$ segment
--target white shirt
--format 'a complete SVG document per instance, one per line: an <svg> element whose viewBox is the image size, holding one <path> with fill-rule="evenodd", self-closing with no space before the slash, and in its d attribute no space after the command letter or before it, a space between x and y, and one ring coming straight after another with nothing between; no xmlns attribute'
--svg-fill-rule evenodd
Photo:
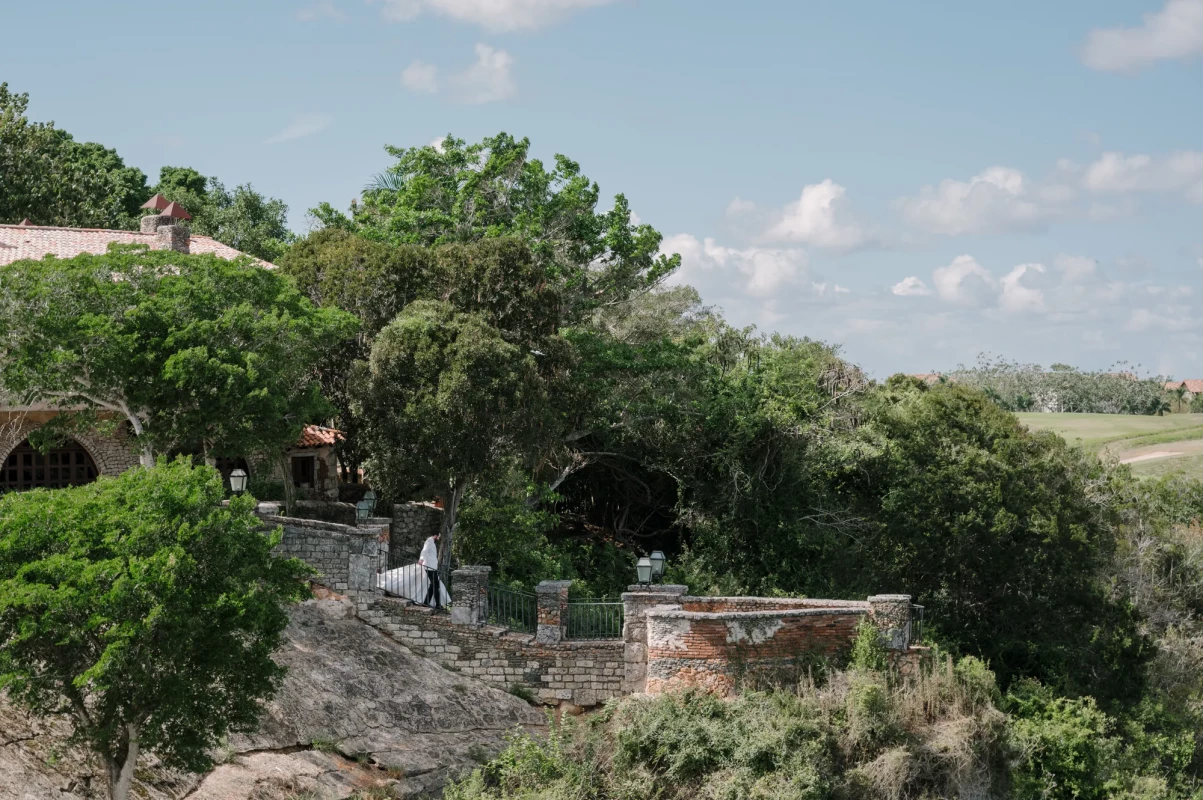
<svg viewBox="0 0 1203 800"><path fill-rule="evenodd" d="M438 565L438 551L437 542L433 536L427 539L424 544L420 555L419 562L426 569L437 569Z"/></svg>

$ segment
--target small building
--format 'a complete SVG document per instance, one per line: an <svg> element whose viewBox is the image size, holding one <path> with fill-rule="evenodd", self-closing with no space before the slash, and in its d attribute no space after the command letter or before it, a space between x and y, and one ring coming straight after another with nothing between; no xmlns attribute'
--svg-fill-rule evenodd
<svg viewBox="0 0 1203 800"><path fill-rule="evenodd" d="M111 435L80 433L44 454L29 443L29 435L55 417L72 411L44 404L23 405L0 395L0 493L43 487L54 488L88 483L103 475L116 475L140 463L131 446L127 422L110 417L117 423ZM27 259L39 260L48 255L66 259L87 253L104 255L111 244L143 244L154 250L170 250L193 254L213 254L231 260L246 255L210 237L193 235L184 223L191 216L181 207L157 195L145 206L153 212L141 220L141 231L90 229L31 225L28 220L18 225L0 225L0 266ZM289 478L312 499L337 499L339 471L334 449L340 434L331 428L308 426L295 446L286 453L287 467L269 466L263 478L278 482ZM227 477L235 467L248 467L243 458L210 461ZM264 268L275 269L274 264L258 261Z"/></svg>

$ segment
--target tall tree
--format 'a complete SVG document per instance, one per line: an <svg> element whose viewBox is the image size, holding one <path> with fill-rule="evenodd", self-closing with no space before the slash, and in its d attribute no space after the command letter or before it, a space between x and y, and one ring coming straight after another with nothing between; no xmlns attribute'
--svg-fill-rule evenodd
<svg viewBox="0 0 1203 800"><path fill-rule="evenodd" d="M249 184L239 185L231 192L216 178L207 178L191 168L166 166L161 169L159 182L153 190L184 206L193 217L191 227L196 233L212 237L247 254L272 262L281 258L295 237L287 227L288 207L282 200L264 197Z"/></svg>
<svg viewBox="0 0 1203 800"><path fill-rule="evenodd" d="M353 204L349 217L325 203L313 212L327 226L351 230L381 241L429 246L499 237L517 237L528 243L537 261L565 291L567 321L580 320L594 309L614 303L655 286L679 266L680 256L660 254L661 235L649 225L636 222L624 195L617 195L611 210L599 212L600 187L582 174L578 163L558 154L551 170L529 155L530 141L501 133L471 145L450 136L436 146L385 149L398 161L364 190L363 204Z"/></svg>
<svg viewBox="0 0 1203 800"><path fill-rule="evenodd" d="M130 424L147 467L154 463L155 452L202 450L216 456L277 452L294 441L305 423L323 420L330 411L320 394L312 364L355 334L356 320L337 309L315 309L287 277L244 260L230 262L213 256L117 247L110 254L14 263L0 268L0 383L10 395L67 407L85 406L93 415L75 413L58 417L62 424L95 424L97 414L116 415Z"/></svg>
<svg viewBox="0 0 1203 800"><path fill-rule="evenodd" d="M256 727L263 700L273 695L285 671L270 659L287 624L286 605L305 596L307 568L300 562L271 555L281 534L265 536L250 497L233 498L224 509L221 476L211 468L192 468L181 460L75 488L0 496L0 686L12 700L38 715L67 714L74 723L75 735L99 756L112 800L127 800L141 753L152 752L170 766L198 772L212 765L210 753L228 732L250 732Z"/></svg>
<svg viewBox="0 0 1203 800"><path fill-rule="evenodd" d="M6 83L0 83L0 223L16 223L27 217L35 224L126 229L136 227L140 205L149 195L146 176L140 169L127 166L115 151L98 144L77 142L70 134L49 123L30 122L27 117L28 95L11 93Z"/></svg>

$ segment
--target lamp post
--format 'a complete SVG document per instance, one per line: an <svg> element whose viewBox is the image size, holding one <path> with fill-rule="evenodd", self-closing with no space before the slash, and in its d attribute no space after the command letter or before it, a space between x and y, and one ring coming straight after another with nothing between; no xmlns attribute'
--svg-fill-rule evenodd
<svg viewBox="0 0 1203 800"><path fill-rule="evenodd" d="M638 584L651 584L653 576L654 568L649 557L643 557L638 560L636 567Z"/></svg>
<svg viewBox="0 0 1203 800"><path fill-rule="evenodd" d="M231 491L236 495L240 495L246 491L248 479L248 474L242 468L236 468L230 474L229 478Z"/></svg>
<svg viewBox="0 0 1203 800"><path fill-rule="evenodd" d="M663 577L665 571L666 561L666 557L662 551L657 550L652 552L649 558L651 562L653 570L653 578L658 579Z"/></svg>
<svg viewBox="0 0 1203 800"><path fill-rule="evenodd" d="M362 521L372 516L376 505L376 496L373 490L369 488L362 498L357 504L356 509L357 515L357 519Z"/></svg>

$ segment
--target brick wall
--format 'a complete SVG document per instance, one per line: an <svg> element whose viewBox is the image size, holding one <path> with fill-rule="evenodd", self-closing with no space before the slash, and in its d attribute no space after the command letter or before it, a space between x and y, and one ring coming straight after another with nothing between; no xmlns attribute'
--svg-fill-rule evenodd
<svg viewBox="0 0 1203 800"><path fill-rule="evenodd" d="M138 455L133 448L133 444L125 433L125 426L121 424L113 435L80 432L71 437L88 452L96 466L99 475L116 476L140 464ZM12 413L9 421L0 426L0 464L5 461L13 449L44 423L46 417L54 417L53 413L44 413L23 418L19 413Z"/></svg>
<svg viewBox="0 0 1203 800"><path fill-rule="evenodd" d="M450 615L437 613L395 598L361 598L356 602L359 617L416 652L434 660L448 668L505 689L521 686L530 690L540 701L550 704L566 702L582 706L590 706L623 694L624 646L621 640L567 641L546 645L537 643L533 635L513 632L501 627L455 623Z"/></svg>
<svg viewBox="0 0 1203 800"><path fill-rule="evenodd" d="M710 613L776 611L821 608L840 608L869 610L869 603L865 601L848 601L820 599L738 597L717 597L685 596L681 599L681 609L685 611L705 612Z"/></svg>
<svg viewBox="0 0 1203 800"><path fill-rule="evenodd" d="M655 693L683 687L696 687L724 694L732 693L744 682L772 682L778 679L795 680L805 673L809 660L815 657L837 657L850 647L861 619L870 612L867 602L842 607L749 611L700 612L659 607L646 611L647 657L645 692Z"/></svg>

